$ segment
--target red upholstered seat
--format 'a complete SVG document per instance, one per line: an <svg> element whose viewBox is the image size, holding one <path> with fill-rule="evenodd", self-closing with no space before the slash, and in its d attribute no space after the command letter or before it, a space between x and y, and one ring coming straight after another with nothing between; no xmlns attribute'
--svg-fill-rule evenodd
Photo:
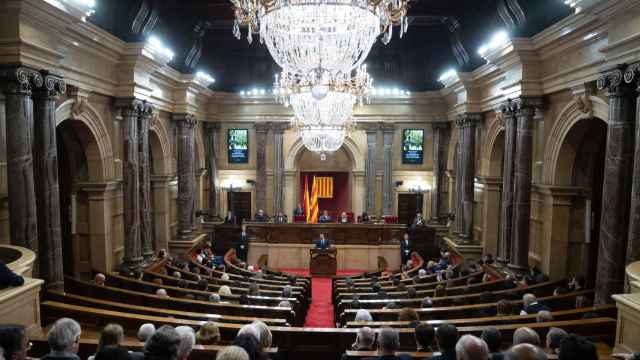
<svg viewBox="0 0 640 360"><path fill-rule="evenodd" d="M398 222L398 217L396 216L386 215L388 216L384 216L384 222L390 224L397 224Z"/></svg>
<svg viewBox="0 0 640 360"><path fill-rule="evenodd" d="M294 215L293 217L293 221L296 223L305 223L306 221L306 216L304 215Z"/></svg>

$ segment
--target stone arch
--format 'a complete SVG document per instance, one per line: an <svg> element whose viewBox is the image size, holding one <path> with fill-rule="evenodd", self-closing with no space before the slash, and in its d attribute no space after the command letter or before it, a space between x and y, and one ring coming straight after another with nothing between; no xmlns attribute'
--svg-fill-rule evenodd
<svg viewBox="0 0 640 360"><path fill-rule="evenodd" d="M502 156L504 152L504 127L500 119L496 117L489 125L487 129L487 133L482 152L483 161L481 163L480 174L487 176L500 176L502 172Z"/></svg>
<svg viewBox="0 0 640 360"><path fill-rule="evenodd" d="M351 138L347 137L343 144L343 148L350 159L352 164L352 172L364 171L364 156L356 144ZM285 160L285 171L293 171L297 170L297 163L305 149L305 147L300 137L292 146L286 159Z"/></svg>
<svg viewBox="0 0 640 360"><path fill-rule="evenodd" d="M171 146L167 130L162 122L157 119L151 124L149 135L149 146L154 158L152 174L157 175L167 175L170 173L171 165Z"/></svg>
<svg viewBox="0 0 640 360"><path fill-rule="evenodd" d="M104 182L115 178L114 169L113 147L110 135L100 115L94 107L88 102L83 100L69 99L61 104L56 110L56 126L59 126L63 121L72 120L78 121L84 124L88 129L92 136L88 136L84 137L85 153L89 168L89 180L92 182Z"/></svg>
<svg viewBox="0 0 640 360"><path fill-rule="evenodd" d="M581 100L575 99L565 106L559 114L550 132L545 145L544 163L542 176L544 184L559 185L559 179L565 177L560 174L563 164L570 160L570 154L562 154L562 150L567 136L575 125L582 120L589 120L609 122L608 112L609 108L608 104L603 100L594 96L589 96Z"/></svg>

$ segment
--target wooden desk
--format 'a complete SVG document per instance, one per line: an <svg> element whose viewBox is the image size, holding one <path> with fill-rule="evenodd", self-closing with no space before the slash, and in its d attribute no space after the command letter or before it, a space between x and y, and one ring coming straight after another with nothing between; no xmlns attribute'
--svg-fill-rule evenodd
<svg viewBox="0 0 640 360"><path fill-rule="evenodd" d="M337 249L334 247L326 249L318 249L314 248L310 249L310 264L309 268L311 276L335 276L337 269Z"/></svg>
<svg viewBox="0 0 640 360"><path fill-rule="evenodd" d="M398 244L403 234L406 229L406 225L392 224L341 224L337 223L309 224L290 223L286 224L247 222L247 231L251 242L272 243L311 244L318 239L320 234L324 233L326 238L330 240L333 245L369 245Z"/></svg>

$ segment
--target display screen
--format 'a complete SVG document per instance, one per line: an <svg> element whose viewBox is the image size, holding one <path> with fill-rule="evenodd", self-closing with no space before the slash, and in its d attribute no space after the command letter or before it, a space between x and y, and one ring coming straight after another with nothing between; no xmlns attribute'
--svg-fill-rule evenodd
<svg viewBox="0 0 640 360"><path fill-rule="evenodd" d="M402 146L402 164L422 164L423 162L424 129L406 129L403 131Z"/></svg>
<svg viewBox="0 0 640 360"><path fill-rule="evenodd" d="M248 163L249 151L249 134L248 129L228 129L228 163Z"/></svg>

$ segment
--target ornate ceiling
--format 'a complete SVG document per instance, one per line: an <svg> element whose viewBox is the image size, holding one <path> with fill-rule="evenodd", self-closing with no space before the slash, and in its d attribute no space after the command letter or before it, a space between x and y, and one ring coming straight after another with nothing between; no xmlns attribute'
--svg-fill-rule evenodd
<svg viewBox="0 0 640 360"><path fill-rule="evenodd" d="M476 51L498 30L507 28L512 36L532 36L571 13L572 9L561 0L415 0L409 9L410 23L408 34L402 39L396 39L386 46L378 42L372 50L366 63L375 81L374 86L396 86L413 91L433 90L442 87L436 80L446 69L454 67L468 72L485 63ZM126 41L140 41L153 33L163 40L176 54L171 65L182 72L193 72L202 68L216 77L215 90L237 91L255 86L269 88L279 69L270 56L266 48L256 40L250 45L245 39L237 40L232 35L233 12L229 0L97 0L97 13L89 20Z"/></svg>

